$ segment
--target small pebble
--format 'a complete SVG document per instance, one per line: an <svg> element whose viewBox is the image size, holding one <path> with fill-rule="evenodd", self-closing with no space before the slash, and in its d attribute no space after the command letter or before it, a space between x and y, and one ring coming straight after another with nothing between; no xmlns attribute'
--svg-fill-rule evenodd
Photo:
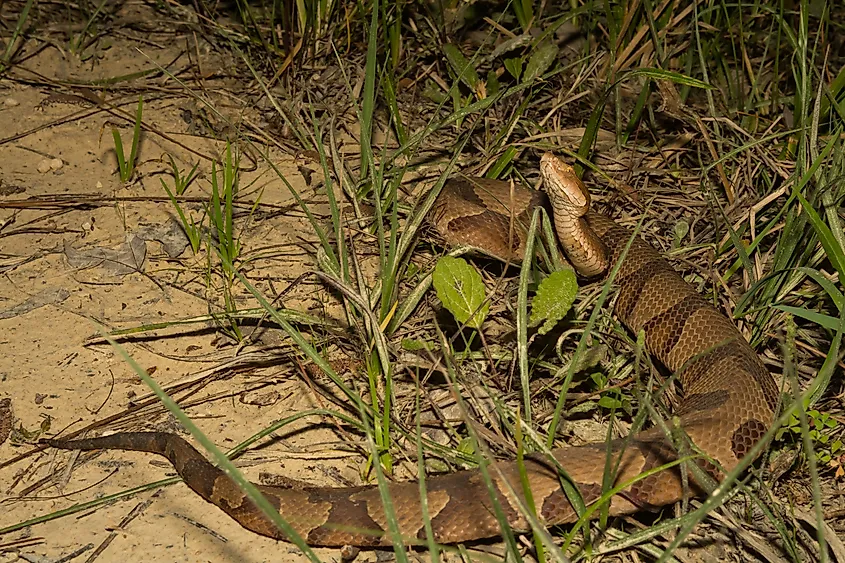
<svg viewBox="0 0 845 563"><path fill-rule="evenodd" d="M58 170L62 168L64 164L62 160L58 158L55 158L50 161L49 167L54 171Z"/></svg>
<svg viewBox="0 0 845 563"><path fill-rule="evenodd" d="M16 100L16 99L9 97L4 100L3 104L7 107L15 107L19 105L21 103Z"/></svg>
<svg viewBox="0 0 845 563"><path fill-rule="evenodd" d="M46 173L51 171L52 170L50 161L46 159L44 159L38 163L37 170L41 173Z"/></svg>

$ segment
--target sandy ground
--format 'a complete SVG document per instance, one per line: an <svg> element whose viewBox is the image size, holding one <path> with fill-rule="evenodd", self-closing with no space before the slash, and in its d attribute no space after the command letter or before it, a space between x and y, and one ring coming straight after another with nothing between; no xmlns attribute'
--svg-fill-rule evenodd
<svg viewBox="0 0 845 563"><path fill-rule="evenodd" d="M0 400L11 399L15 431L0 449L0 460L7 460L32 448L21 442L49 422L49 433L77 429L127 409L148 394L148 389L107 343L96 340L98 323L113 330L204 315L221 304L218 278L207 286L205 255L194 256L173 220L176 215L159 181L171 182L166 154L174 157L185 170L200 159L189 151L220 155L224 145L196 131L198 106L181 97L155 96L145 102L144 122L167 136L145 132L139 156L138 180L126 185L120 183L109 124L118 125L127 145L131 137L131 124L94 107L79 107L49 87L20 85L0 80L0 138L18 137L0 144L0 336ZM144 492L93 510L31 526L2 537L1 545L29 538L33 544L19 551L30 561L55 561L82 549L76 560L87 560L100 546L99 561L297 561L297 548L249 533L180 484ZM149 332L122 341L131 355L163 385L195 379L208 384L191 386L189 415L224 449L288 414L319 406L311 389L283 354L272 367L257 367L250 357L262 359L277 337L266 330L251 348L238 349L208 322ZM108 451L61 478L43 480L72 458L67 452L44 451L0 470L0 528L171 475L167 462L146 455ZM242 243L253 282L270 297L309 267L310 228L281 180L264 164L244 160L240 198L251 203L260 195L262 206L250 219L248 205L238 209ZM256 481L260 470L333 486L357 481L361 457L336 448L338 437L310 420L291 425L272 449L244 456L239 462ZM150 67L150 59L164 65L178 57L177 50L148 48L142 53L118 41L96 65L69 62L48 52L28 62L28 69L56 78L98 79ZM299 172L301 163L277 151L270 157L294 188L320 212L326 209ZM121 420L126 428L175 429L175 424L158 405ZM286 297L286 303L299 309L325 311L324 303L307 283ZM209 199L209 161L201 160L202 176L185 195ZM216 100L233 120L250 118L250 110L220 96ZM14 203L35 198L62 202L61 206L15 207ZM133 95L116 97L117 106L133 113L137 99ZM247 361L239 370L213 369L241 356ZM318 551L327 560L338 559L337 550ZM12 550L0 556L0 561L17 560ZM200 203L186 205L199 218Z"/></svg>

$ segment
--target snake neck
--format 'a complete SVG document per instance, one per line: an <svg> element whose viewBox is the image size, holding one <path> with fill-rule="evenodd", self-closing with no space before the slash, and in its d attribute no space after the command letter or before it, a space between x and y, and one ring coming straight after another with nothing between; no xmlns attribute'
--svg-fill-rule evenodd
<svg viewBox="0 0 845 563"><path fill-rule="evenodd" d="M565 208L561 208L556 204L555 199L551 197L555 228L558 238L570 262L578 273L586 278L602 275L608 269L608 249L591 226L588 220L592 213L584 217L575 216Z"/></svg>

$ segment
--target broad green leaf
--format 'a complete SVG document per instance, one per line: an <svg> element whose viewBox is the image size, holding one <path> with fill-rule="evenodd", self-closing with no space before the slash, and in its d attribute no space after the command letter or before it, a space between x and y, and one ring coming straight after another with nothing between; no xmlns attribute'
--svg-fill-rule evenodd
<svg viewBox="0 0 845 563"><path fill-rule="evenodd" d="M422 93L425 97L438 104L443 104L447 99L446 95L443 92L439 87L437 87L433 81L427 81L423 89Z"/></svg>
<svg viewBox="0 0 845 563"><path fill-rule="evenodd" d="M521 57L512 57L504 60L504 65L507 71L518 81L522 72L523 65L523 61Z"/></svg>
<svg viewBox="0 0 845 563"><path fill-rule="evenodd" d="M432 280L438 297L443 304L453 315L458 322L476 329L480 328L489 310L489 304L486 300L486 291L480 273L463 259L447 256L440 258L434 270Z"/></svg>
<svg viewBox="0 0 845 563"><path fill-rule="evenodd" d="M673 246L678 247L687 235L690 229L689 223L685 220L680 220L674 225L673 232Z"/></svg>
<svg viewBox="0 0 845 563"><path fill-rule="evenodd" d="M430 351L434 348L427 342L423 340L409 338L405 338L401 340L401 346L403 350L414 352L419 351L425 350Z"/></svg>
<svg viewBox="0 0 845 563"><path fill-rule="evenodd" d="M471 63L455 45L449 44L444 44L443 49L449 63L460 80L474 92L476 92L479 78L476 70Z"/></svg>
<svg viewBox="0 0 845 563"><path fill-rule="evenodd" d="M589 377L598 388L603 388L606 384L608 379L606 375L600 372L592 372Z"/></svg>
<svg viewBox="0 0 845 563"><path fill-rule="evenodd" d="M491 70L487 75L486 84L486 90L487 96L494 96L499 93L501 87L497 76L495 72Z"/></svg>
<svg viewBox="0 0 845 563"><path fill-rule="evenodd" d="M609 395L604 395L599 399L598 404L601 407L609 410L618 409L622 407L622 403L620 400L613 397Z"/></svg>
<svg viewBox="0 0 845 563"><path fill-rule="evenodd" d="M545 73L556 59L559 51L558 46L554 43L546 41L540 44L532 54L526 66L522 82L525 83L530 83Z"/></svg>
<svg viewBox="0 0 845 563"><path fill-rule="evenodd" d="M542 281L532 302L531 323L533 325L541 321L545 321L538 332L542 335L550 331L560 319L566 315L574 302L578 287L575 273L571 270L558 270Z"/></svg>
<svg viewBox="0 0 845 563"><path fill-rule="evenodd" d="M458 452L468 455L475 455L475 450L473 442L469 437L462 439L458 446Z"/></svg>

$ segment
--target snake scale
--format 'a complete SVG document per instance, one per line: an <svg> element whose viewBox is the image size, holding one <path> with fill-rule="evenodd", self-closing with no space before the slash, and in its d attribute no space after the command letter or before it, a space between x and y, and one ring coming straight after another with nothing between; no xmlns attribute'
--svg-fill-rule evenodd
<svg viewBox="0 0 845 563"><path fill-rule="evenodd" d="M763 437L773 420L779 394L773 378L736 327L682 279L654 248L606 216L589 210L589 194L570 167L548 152L541 160L541 172L554 214L558 236L576 270L586 276L597 276L615 264L631 241L614 282L619 286L615 313L634 334L644 330L647 350L678 375L685 394L675 414L683 430L704 455L695 462L718 481ZM514 187L506 182L461 177L448 181L433 207L432 222L448 242L475 246L506 260L521 256L524 230L534 206L545 203L543 192ZM312 546L375 546L392 544L378 487L284 487L256 485L288 523ZM46 440L49 445L65 449L117 449L150 452L166 456L189 487L251 531L282 540L286 537L257 510L225 473L214 466L180 436L166 433L122 433L74 441ZM633 482L610 499L609 514L618 515L659 507L681 500L686 492L678 465L635 480L638 475L677 459L676 449L659 428L655 427L609 443L610 455L619 464L610 486ZM456 543L500 536L501 532L487 484L478 469L428 477L426 481L427 508L434 538L440 543ZM600 499L608 446L605 442L553 449L554 462L543 455L526 456L524 464L538 518L548 526L576 521L577 514L564 493L554 461L559 463L579 489L586 505ZM527 506L517 462L505 461L491 464L487 469L501 510L514 531L531 529L519 506ZM388 485L401 535L411 544L426 540L418 482L401 482ZM700 495L704 488L691 479L686 494Z"/></svg>

